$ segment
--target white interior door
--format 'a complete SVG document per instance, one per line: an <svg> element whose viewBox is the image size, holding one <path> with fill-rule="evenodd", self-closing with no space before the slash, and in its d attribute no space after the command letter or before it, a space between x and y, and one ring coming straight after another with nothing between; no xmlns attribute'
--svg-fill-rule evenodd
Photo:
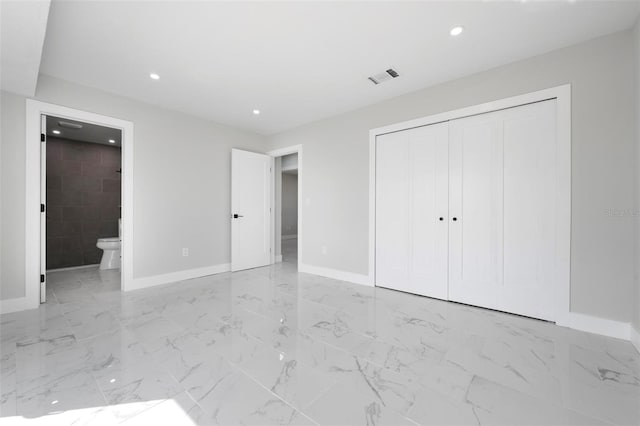
<svg viewBox="0 0 640 426"><path fill-rule="evenodd" d="M502 230L503 194L502 130L501 113L497 112L456 120L450 122L450 174L449 266L449 299L456 301L499 310L497 297L503 280L502 272L503 246Z"/></svg>
<svg viewBox="0 0 640 426"><path fill-rule="evenodd" d="M46 303L46 259L47 255L46 248L46 239L47 238L46 227L47 207L46 202L46 172L47 174L46 163L47 154L46 147L46 115L41 115L41 196L40 237L41 248L40 263L40 303Z"/></svg>
<svg viewBox="0 0 640 426"><path fill-rule="evenodd" d="M559 310L557 293L559 283L555 282L557 253L556 244L556 230L559 222L556 213L557 180L556 101L552 100L503 111L504 204L503 223L504 265L503 287L498 297L498 309L532 317L554 321Z"/></svg>
<svg viewBox="0 0 640 426"><path fill-rule="evenodd" d="M450 207L449 298L455 301L553 321L557 311L555 280L556 236L557 221L555 204L557 167L555 117L555 101L552 100L457 120L450 121Z"/></svg>
<svg viewBox="0 0 640 426"><path fill-rule="evenodd" d="M235 271L263 266L270 264L271 231L270 226L270 192L271 156L236 149L232 149L231 216L232 249L231 260L231 270Z"/></svg>
<svg viewBox="0 0 640 426"><path fill-rule="evenodd" d="M437 124L379 136L376 141L376 285L442 299L447 299L447 252L448 144L448 123Z"/></svg>

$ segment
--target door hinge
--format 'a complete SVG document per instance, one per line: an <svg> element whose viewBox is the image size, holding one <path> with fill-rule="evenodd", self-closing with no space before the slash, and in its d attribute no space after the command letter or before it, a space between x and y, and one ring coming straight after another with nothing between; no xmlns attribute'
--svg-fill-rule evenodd
<svg viewBox="0 0 640 426"><path fill-rule="evenodd" d="M40 276L40 283L44 283L45 281L45 276L46 275L42 274Z"/></svg>
<svg viewBox="0 0 640 426"><path fill-rule="evenodd" d="M43 213L45 212L45 204L41 204L40 207L40 212Z"/></svg>
<svg viewBox="0 0 640 426"><path fill-rule="evenodd" d="M45 142L46 141L46 137L44 133L41 133L41 138L40 136L41 142Z"/></svg>

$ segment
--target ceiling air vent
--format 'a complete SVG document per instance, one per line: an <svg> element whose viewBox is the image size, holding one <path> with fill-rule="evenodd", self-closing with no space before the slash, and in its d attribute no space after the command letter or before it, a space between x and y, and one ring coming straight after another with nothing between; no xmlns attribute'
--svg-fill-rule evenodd
<svg viewBox="0 0 640 426"><path fill-rule="evenodd" d="M369 80L376 85L377 85L391 79L396 78L399 76L398 72L391 68L389 69L388 69L384 72L368 77Z"/></svg>
<svg viewBox="0 0 640 426"><path fill-rule="evenodd" d="M79 123L63 121L58 121L58 125L61 127L67 128L70 129L78 130L83 128L83 125Z"/></svg>

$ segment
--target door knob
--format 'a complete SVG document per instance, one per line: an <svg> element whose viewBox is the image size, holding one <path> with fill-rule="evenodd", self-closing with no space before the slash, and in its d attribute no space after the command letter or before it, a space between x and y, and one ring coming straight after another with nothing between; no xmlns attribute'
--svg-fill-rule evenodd
<svg viewBox="0 0 640 426"><path fill-rule="evenodd" d="M233 214L233 217L234 219L241 218L244 216L238 214Z"/></svg>

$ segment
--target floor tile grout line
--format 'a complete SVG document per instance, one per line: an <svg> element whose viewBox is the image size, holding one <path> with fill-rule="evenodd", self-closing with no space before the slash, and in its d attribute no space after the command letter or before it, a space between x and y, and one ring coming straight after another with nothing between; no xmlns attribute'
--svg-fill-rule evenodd
<svg viewBox="0 0 640 426"><path fill-rule="evenodd" d="M296 407L282 397L276 394L270 389L265 386L252 376L247 373L242 369L237 366L239 365L231 364L238 372L242 374L254 383L265 390L272 395L283 402L288 406L317 425L319 426L320 424Z"/></svg>

